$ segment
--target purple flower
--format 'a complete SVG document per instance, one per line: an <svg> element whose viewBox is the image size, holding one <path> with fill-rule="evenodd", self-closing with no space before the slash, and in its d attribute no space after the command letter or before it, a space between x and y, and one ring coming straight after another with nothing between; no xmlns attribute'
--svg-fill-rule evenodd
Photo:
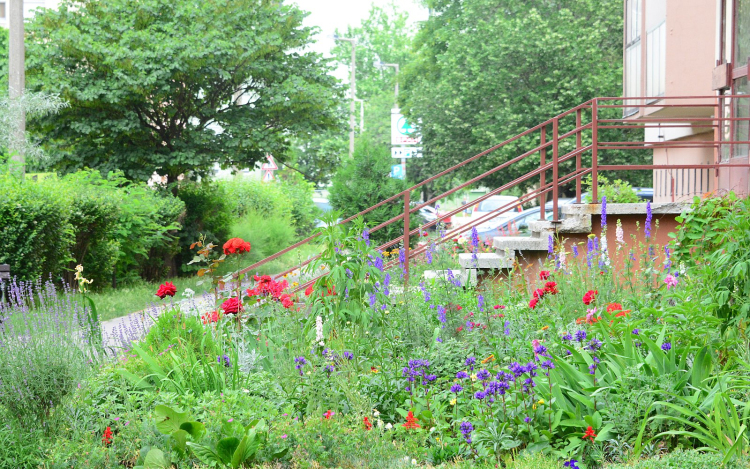
<svg viewBox="0 0 750 469"><path fill-rule="evenodd" d="M445 307L438 305L437 308L437 312L438 320L442 323L446 323L447 319L446 318L446 311Z"/></svg>
<svg viewBox="0 0 750 469"><path fill-rule="evenodd" d="M480 370L477 374L477 378L481 380L481 381L485 381L491 377L491 376L490 372L484 369L482 370Z"/></svg>
<svg viewBox="0 0 750 469"><path fill-rule="evenodd" d="M472 227L471 234L471 246L475 252L479 245L479 238L478 233L476 227Z"/></svg>
<svg viewBox="0 0 750 469"><path fill-rule="evenodd" d="M348 351L344 351L343 353L343 357L348 360L352 360L354 357L352 352Z"/></svg>
<svg viewBox="0 0 750 469"><path fill-rule="evenodd" d="M524 418L524 422L526 423L530 423L531 422L531 418L527 416L527 417Z"/></svg>
<svg viewBox="0 0 750 469"><path fill-rule="evenodd" d="M577 258L579 253L578 252L577 244L576 246L575 243L572 247L572 251L575 259L576 258Z"/></svg>
<svg viewBox="0 0 750 469"><path fill-rule="evenodd" d="M325 371L330 375L335 369L334 365L330 364L325 367Z"/></svg>
<svg viewBox="0 0 750 469"><path fill-rule="evenodd" d="M460 431L468 444L471 444L471 434L473 430L473 425L469 422L462 422L460 426Z"/></svg>
<svg viewBox="0 0 750 469"><path fill-rule="evenodd" d="M353 278L353 274L351 270L348 268L345 269L346 274L350 279Z"/></svg>
<svg viewBox="0 0 750 469"><path fill-rule="evenodd" d="M464 371L460 371L456 374L456 378L459 379L466 379L470 376Z"/></svg>
<svg viewBox="0 0 750 469"><path fill-rule="evenodd" d="M639 329L635 328L637 329L633 329L631 333L634 335L639 335Z"/></svg>
<svg viewBox="0 0 750 469"><path fill-rule="evenodd" d="M554 249L554 244L553 237L550 233L550 235L548 235L548 253L551 254L553 253Z"/></svg>
<svg viewBox="0 0 750 469"><path fill-rule="evenodd" d="M373 292L370 292L369 295L369 303L370 307L374 307L376 303L377 299L377 295Z"/></svg>
<svg viewBox="0 0 750 469"><path fill-rule="evenodd" d="M564 341L572 341L573 339L572 335L569 333L567 333L560 338Z"/></svg>
<svg viewBox="0 0 750 469"><path fill-rule="evenodd" d="M478 309L481 311L479 312L484 312L484 300L483 295L479 294L477 298L478 302Z"/></svg>
<svg viewBox="0 0 750 469"><path fill-rule="evenodd" d="M585 331L584 330L580 330L575 333L575 339L580 343L581 343L585 340L586 340L587 335Z"/></svg>
<svg viewBox="0 0 750 469"><path fill-rule="evenodd" d="M374 266L379 270L382 272L384 269L384 262L382 257L381 256L377 256L375 259L375 261Z"/></svg>
<svg viewBox="0 0 750 469"><path fill-rule="evenodd" d="M465 366L471 367L470 368L471 372L472 371L474 370L474 366L476 362L476 358L471 356L465 360Z"/></svg>
<svg viewBox="0 0 750 469"><path fill-rule="evenodd" d="M450 389L450 392L455 393L457 394L463 390L463 388L460 384L456 383L457 384L453 384Z"/></svg>
<svg viewBox="0 0 750 469"><path fill-rule="evenodd" d="M644 226L644 234L648 240L651 236L651 229L652 215L652 211L650 201L647 201L647 205L646 207L647 211L646 218Z"/></svg>
<svg viewBox="0 0 750 469"><path fill-rule="evenodd" d="M483 391L477 391L474 395L475 399L481 400L485 398L487 394Z"/></svg>
<svg viewBox="0 0 750 469"><path fill-rule="evenodd" d="M607 217L606 208L606 196L602 196L601 211L601 226L603 231L606 227L607 225L606 215Z"/></svg>
<svg viewBox="0 0 750 469"><path fill-rule="evenodd" d="M365 242L368 247L370 246L369 231L366 227L363 231L362 236Z"/></svg>
<svg viewBox="0 0 750 469"><path fill-rule="evenodd" d="M305 358L301 356L294 359L295 364L296 363L295 367L299 372L300 376L303 376L303 372L302 369L307 362Z"/></svg>
<svg viewBox="0 0 750 469"><path fill-rule="evenodd" d="M541 363L541 367L546 370L554 369L555 367L552 361L551 360L547 360Z"/></svg>
<svg viewBox="0 0 750 469"><path fill-rule="evenodd" d="M426 283L422 282L420 284L420 289L422 290L425 302L429 302L431 298L430 292L426 289L425 284Z"/></svg>
<svg viewBox="0 0 750 469"><path fill-rule="evenodd" d="M564 467L571 469L580 469L580 468L577 464L578 461L574 459L571 459L563 464Z"/></svg>
<svg viewBox="0 0 750 469"><path fill-rule="evenodd" d="M504 332L505 336L510 336L511 333L510 328L510 321L506 320L504 324Z"/></svg>
<svg viewBox="0 0 750 469"><path fill-rule="evenodd" d="M668 352L670 349L671 351L672 346L670 342L666 342L661 345L661 349L665 352Z"/></svg>
<svg viewBox="0 0 750 469"><path fill-rule="evenodd" d="M593 338L589 343L587 347L586 348L592 352L595 352L599 350L602 346L602 342L599 340L595 338Z"/></svg>

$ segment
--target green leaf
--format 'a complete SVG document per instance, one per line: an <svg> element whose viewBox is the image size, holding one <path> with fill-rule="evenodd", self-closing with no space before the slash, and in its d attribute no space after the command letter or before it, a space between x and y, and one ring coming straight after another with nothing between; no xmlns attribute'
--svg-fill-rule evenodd
<svg viewBox="0 0 750 469"><path fill-rule="evenodd" d="M196 457L206 464L212 465L214 463L226 464L219 456L217 452L211 448L207 446L197 443L188 441L187 445L192 451Z"/></svg>
<svg viewBox="0 0 750 469"><path fill-rule="evenodd" d="M167 469L171 467L171 462L163 452L156 448L152 448L147 454L144 461L143 467L146 469Z"/></svg>
<svg viewBox="0 0 750 469"><path fill-rule="evenodd" d="M185 422L180 425L180 429L185 431L196 441L200 439L205 433L205 427L202 423L194 421Z"/></svg>
<svg viewBox="0 0 750 469"><path fill-rule="evenodd" d="M229 464L232 460L234 454L240 443L240 439L236 437L229 437L223 438L217 443L217 453L219 457L224 464Z"/></svg>
<svg viewBox="0 0 750 469"><path fill-rule="evenodd" d="M157 416L156 424L157 430L163 434L168 435L180 429L180 425L181 425L188 420L188 414L176 411L169 407L162 405L157 405L155 409L155 413Z"/></svg>

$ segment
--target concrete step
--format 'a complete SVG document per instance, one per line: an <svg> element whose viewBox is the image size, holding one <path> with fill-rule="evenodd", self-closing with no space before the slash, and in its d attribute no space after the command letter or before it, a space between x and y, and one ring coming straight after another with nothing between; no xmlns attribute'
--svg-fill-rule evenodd
<svg viewBox="0 0 750 469"><path fill-rule="evenodd" d="M497 253L505 253L513 251L548 251L548 237L509 237L493 237L493 245Z"/></svg>
<svg viewBox="0 0 750 469"><path fill-rule="evenodd" d="M501 269L512 268L513 265L514 253L507 255L503 253L476 253L476 260L474 259L474 255L470 253L461 253L459 256L459 264L466 269L493 269L497 270Z"/></svg>

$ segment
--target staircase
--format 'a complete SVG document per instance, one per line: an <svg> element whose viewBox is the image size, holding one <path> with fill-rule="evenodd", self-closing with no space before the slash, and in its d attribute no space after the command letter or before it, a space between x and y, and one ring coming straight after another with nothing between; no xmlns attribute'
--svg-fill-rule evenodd
<svg viewBox="0 0 750 469"><path fill-rule="evenodd" d="M686 142L679 140L644 141L642 133L635 134L631 141L620 141L623 137L622 129L652 129L659 126L692 130L692 126L722 128L723 122L720 117L705 117L705 106L718 106L717 96L706 97L630 98L626 102L621 98L594 98L506 140L374 205L363 211L340 222L344 224L385 204L399 200L403 201L403 213L370 229L372 233L394 222L403 226L402 235L380 246L381 250L402 246L405 251L405 281L408 285L410 260L424 253L428 246L409 247L412 238L419 235L418 229L410 229L410 218L422 207L437 203L463 189L481 182L486 177L520 163L535 168L478 198L473 202L478 203L492 196L516 188L533 187L516 201L448 232L437 243L452 239L522 204L537 203L544 207L549 195L552 205L553 220L545 220L545 210L540 211L540 220L529 224L532 231L532 237L507 236L493 238L494 253L460 254L457 273L463 285L476 283L478 271L489 270L506 271L525 258L546 258L550 235L585 241L586 235L597 232L598 204L581 204L583 178L591 174L593 200L598 200L598 174L603 171L710 169L741 167L748 168L749 163L693 164L646 165L605 165L608 153L671 148L713 148L718 158L722 145L750 144L738 141L726 142L719 140L721 132L714 132L715 141ZM522 142L532 148L502 163L431 199L411 205L411 194L420 192L423 186L445 176L452 178L459 169L465 178L467 164L490 157L492 153L511 144L518 145ZM664 114L653 113L646 119L624 118L624 110L640 107L661 106L670 111ZM247 273L315 239L320 233L315 234L265 259L243 269L239 273ZM635 216L634 210L645 215L645 204L608 204L608 213L614 216L619 211L625 216ZM562 190L575 193L576 203L561 207L564 218L559 218L558 200ZM420 227L428 228L462 211L461 206ZM654 213L679 213L684 206L653 206ZM448 276L446 271L427 271L425 278L442 278ZM296 287L295 291L302 291L325 273ZM278 274L277 278L315 260L311 259L301 265ZM740 97L724 96L726 102ZM695 116L696 105L703 106ZM714 116L721 115L716 107ZM395 260L385 267L396 265Z"/></svg>

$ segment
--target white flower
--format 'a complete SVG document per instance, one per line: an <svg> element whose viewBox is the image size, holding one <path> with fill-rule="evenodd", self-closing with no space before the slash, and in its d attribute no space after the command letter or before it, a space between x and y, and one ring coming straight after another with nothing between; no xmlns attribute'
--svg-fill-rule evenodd
<svg viewBox="0 0 750 469"><path fill-rule="evenodd" d="M317 315L316 320L316 337L315 342L320 342L324 339L323 332L323 324L322 317Z"/></svg>
<svg viewBox="0 0 750 469"><path fill-rule="evenodd" d="M389 423L385 425L385 429L387 430L391 430L392 428L393 427L391 423Z"/></svg>
<svg viewBox="0 0 750 469"><path fill-rule="evenodd" d="M616 230L616 237L617 243L621 244L625 244L624 237L624 233L621 222L618 218Z"/></svg>
<svg viewBox="0 0 750 469"><path fill-rule="evenodd" d="M383 428L384 424L384 423L381 419L377 419L377 424L378 428Z"/></svg>
<svg viewBox="0 0 750 469"><path fill-rule="evenodd" d="M324 341L320 341L318 344L321 346L324 346L325 345Z"/></svg>
<svg viewBox="0 0 750 469"><path fill-rule="evenodd" d="M679 264L679 270L680 276L684 276L686 272L686 268L684 262L681 261Z"/></svg>
<svg viewBox="0 0 750 469"><path fill-rule="evenodd" d="M374 417L378 417L380 414L378 410L377 409L373 409L373 415Z"/></svg>
<svg viewBox="0 0 750 469"><path fill-rule="evenodd" d="M559 260L561 269L564 271L566 270L566 252L563 244L559 251Z"/></svg>
<svg viewBox="0 0 750 469"><path fill-rule="evenodd" d="M417 463L416 459L412 458L411 461L412 465L417 465Z"/></svg>
<svg viewBox="0 0 750 469"><path fill-rule="evenodd" d="M182 296L189 298L193 298L194 294L195 296L195 291L189 288L187 288L183 291Z"/></svg>

